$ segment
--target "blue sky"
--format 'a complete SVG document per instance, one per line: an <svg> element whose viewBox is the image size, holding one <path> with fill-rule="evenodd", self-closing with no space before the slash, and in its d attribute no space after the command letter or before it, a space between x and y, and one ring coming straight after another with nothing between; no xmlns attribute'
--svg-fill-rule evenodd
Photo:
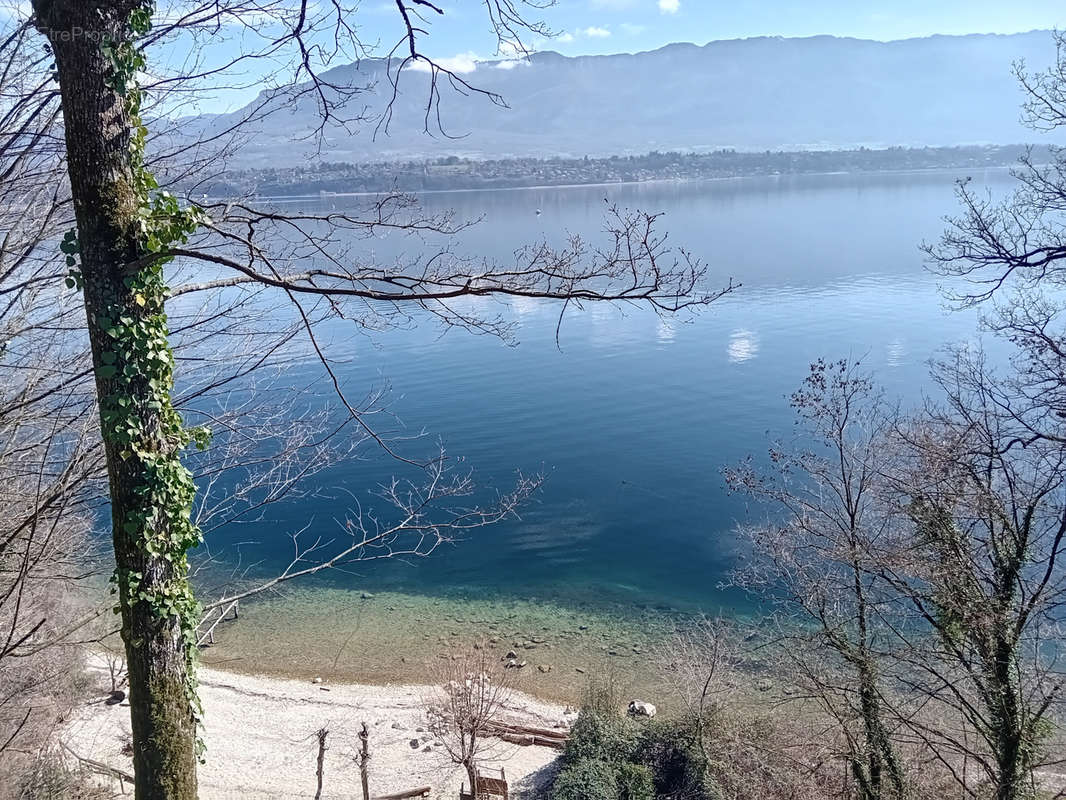
<svg viewBox="0 0 1066 800"><path fill-rule="evenodd" d="M824 34L886 40L939 34L1012 33L1042 28L1066 28L1066 0L810 0L558 0L554 6L540 10L523 6L531 20L543 20L556 35L552 38L528 37L525 44L536 50L555 50L567 55L602 54L651 50L673 42L706 43L711 40L764 36L808 36ZM459 72L469 72L477 61L498 57L483 0L436 0L447 12L442 16L428 13L422 26L428 30L419 43L421 51ZM349 20L372 55L384 55L400 40L404 31L394 0L364 0ZM234 110L255 98L268 65L256 63L232 77L232 82L182 109L182 113ZM213 47L207 42L207 64L214 66L241 47L239 34L237 38ZM188 43L180 40L155 57L181 64L186 57ZM271 31L249 27L244 33L255 38L254 49L272 40ZM4 6L27 7L27 0L0 0L0 15ZM327 10L332 6L325 0L313 4Z"/></svg>
<svg viewBox="0 0 1066 800"><path fill-rule="evenodd" d="M537 41L537 49L553 49L568 55L628 52L651 49L679 40L703 44L711 40L767 35L800 36L827 34L886 40L935 34L1010 33L1042 28L1066 27L1066 2L1058 0L806 0L563 0L555 8L529 14L545 21L560 35L552 41ZM434 16L426 51L440 58L461 55L492 56L483 7L478 0L455 0L443 18ZM360 12L361 30L370 40L393 41L396 31L396 6L386 0L366 0Z"/></svg>

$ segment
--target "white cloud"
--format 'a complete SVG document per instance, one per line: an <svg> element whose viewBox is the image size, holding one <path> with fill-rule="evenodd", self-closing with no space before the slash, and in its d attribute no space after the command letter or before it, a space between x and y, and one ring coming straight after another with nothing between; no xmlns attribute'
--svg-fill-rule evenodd
<svg viewBox="0 0 1066 800"><path fill-rule="evenodd" d="M473 73L477 68L478 61L482 60L472 51L451 56L433 59L438 66L459 74ZM426 61L419 59L409 64L409 69L427 72L432 68Z"/></svg>
<svg viewBox="0 0 1066 800"><path fill-rule="evenodd" d="M491 66L497 69L509 70L521 65L529 65L528 52L514 43L504 40L500 44L496 53L492 55L480 55L471 50L451 56L433 58L433 62L441 68L460 74L474 73L479 68L487 68ZM431 65L424 59L418 59L411 62L407 68L416 71L427 72L431 71Z"/></svg>
<svg viewBox="0 0 1066 800"><path fill-rule="evenodd" d="M529 47L520 42L507 39L501 39L497 49L497 55L507 59L512 59L523 58L529 54Z"/></svg>
<svg viewBox="0 0 1066 800"><path fill-rule="evenodd" d="M646 31L647 27L644 25L629 23L622 23L621 27L628 35L638 35Z"/></svg>
<svg viewBox="0 0 1066 800"><path fill-rule="evenodd" d="M612 36L611 30L606 27L593 25L588 27L575 29L571 32L565 32L554 37L549 41L557 43L566 44L572 43L580 39L604 39Z"/></svg>
<svg viewBox="0 0 1066 800"><path fill-rule="evenodd" d="M680 7L680 0L658 0L658 7L661 13L668 14L673 14L677 13Z"/></svg>

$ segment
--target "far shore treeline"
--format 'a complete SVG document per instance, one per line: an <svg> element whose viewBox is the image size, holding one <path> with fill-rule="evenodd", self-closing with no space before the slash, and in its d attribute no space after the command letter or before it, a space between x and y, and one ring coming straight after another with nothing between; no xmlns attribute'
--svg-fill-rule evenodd
<svg viewBox="0 0 1066 800"><path fill-rule="evenodd" d="M228 196L252 193L262 197L287 197L334 193L418 192L646 182L665 180L708 180L749 177L847 172L874 172L996 168L1015 165L1024 156L1040 164L1050 161L1049 149L1018 144L907 148L903 147L749 152L727 149L704 153L660 152L599 158L525 158L480 160L451 156L434 159L369 163L321 162L290 167L231 171L195 187L195 191L212 196Z"/></svg>

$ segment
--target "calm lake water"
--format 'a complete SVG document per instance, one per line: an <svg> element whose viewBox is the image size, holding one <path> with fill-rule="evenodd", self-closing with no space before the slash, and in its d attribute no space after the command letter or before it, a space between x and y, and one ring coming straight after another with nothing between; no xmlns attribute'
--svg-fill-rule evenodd
<svg viewBox="0 0 1066 800"><path fill-rule="evenodd" d="M520 518L484 529L422 561L366 564L316 577L301 592L353 589L441 598L543 599L565 608L598 603L710 611L745 608L745 600L719 588L737 554L733 530L749 513L743 501L727 494L719 470L751 453L764 452L772 436L791 434L787 397L816 358L861 357L894 396L914 402L927 385L927 362L945 343L977 339L976 316L947 310L937 292L937 280L924 271L919 242L936 238L955 205L952 173L913 175L830 176L718 182L428 195L428 209L454 208L464 218L484 217L461 241L460 250L505 259L516 246L543 238L559 241L566 230L594 236L602 229L604 201L664 213L661 228L710 266L712 287L732 277L744 287L695 318L672 322L641 311L598 306L567 312L556 347L558 307L529 301L495 304L482 309L518 321L519 346L430 325L368 337L337 328L332 349L348 359L339 368L348 389L357 397L386 381L391 385L390 408L410 431L426 430L429 438L401 446L412 457L432 455L437 437L488 487L507 488L517 470L546 473L548 480ZM328 498L275 509L270 521L225 535L258 543L244 547L244 562L259 559L263 575L286 565L292 549L286 535L313 518L311 532L338 538L353 499L335 486L361 497L392 474L415 478L417 474L367 448L363 460L346 462L316 477ZM375 241L378 258L414 252L414 242ZM1002 190L1006 175L992 172L972 177ZM319 209L351 202L338 197L312 206Z"/></svg>

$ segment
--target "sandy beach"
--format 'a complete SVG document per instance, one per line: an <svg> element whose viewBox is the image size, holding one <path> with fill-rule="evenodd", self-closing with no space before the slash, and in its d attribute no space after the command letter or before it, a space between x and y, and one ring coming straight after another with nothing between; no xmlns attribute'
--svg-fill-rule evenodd
<svg viewBox="0 0 1066 800"><path fill-rule="evenodd" d="M316 790L317 730L328 729L323 798L361 798L357 753L361 723L366 722L370 733L370 794L381 795L431 785L433 798L455 798L466 773L452 763L427 731L422 702L430 687L410 685L375 686L277 679L205 668L200 671L201 697L204 709L205 762L199 770L201 800L228 800L232 798L313 798ZM128 703L109 705L100 700L83 707L67 725L62 739L72 752L130 774L133 763L129 754L130 724ZM516 800L544 797L559 752L545 747L512 745L495 740L488 766L504 769ZM509 719L534 727L550 728L572 722L576 715L570 709L517 693L507 707ZM106 668L96 663L89 668L98 676L103 691L109 688Z"/></svg>

